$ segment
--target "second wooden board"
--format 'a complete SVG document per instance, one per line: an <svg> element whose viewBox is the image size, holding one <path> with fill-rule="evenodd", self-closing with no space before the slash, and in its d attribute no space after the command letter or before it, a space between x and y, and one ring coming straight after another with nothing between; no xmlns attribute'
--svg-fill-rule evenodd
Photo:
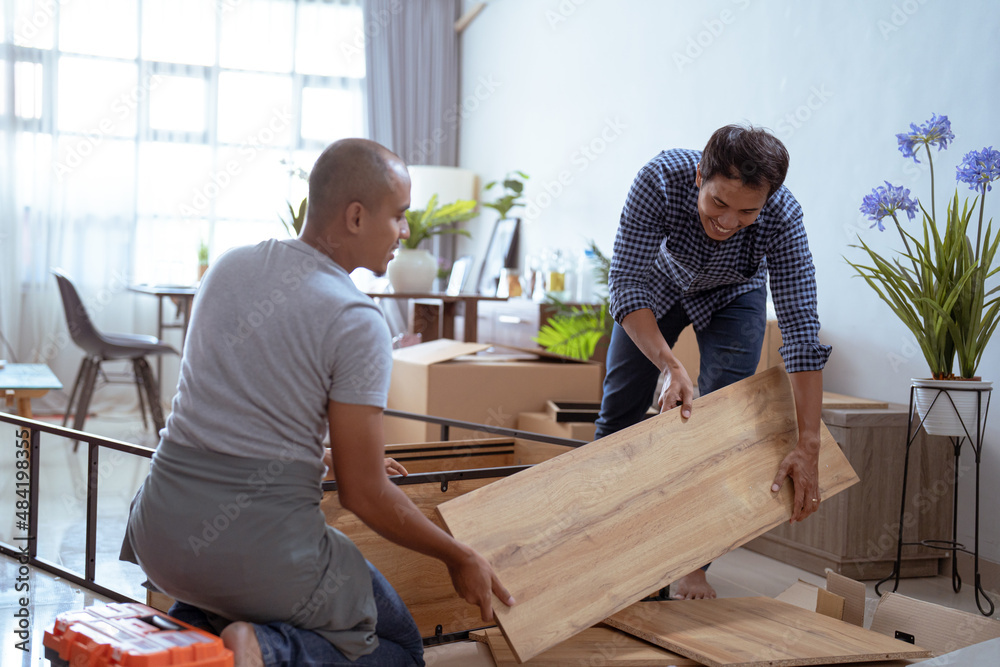
<svg viewBox="0 0 1000 667"><path fill-rule="evenodd" d="M797 422L787 374L776 367L697 400L688 421L675 409L438 506L438 511L451 533L483 554L519 603L510 608L495 600L496 617L516 656L523 661L559 643L621 609L790 518L793 492L789 481L777 495L769 489L780 462L797 443ZM859 481L827 429L822 426L819 466L820 498L825 499Z"/></svg>
<svg viewBox="0 0 1000 667"><path fill-rule="evenodd" d="M608 667L661 667L668 665L675 667L702 667L700 663L636 638L630 634L602 625L587 629L570 639L540 654L526 663L535 667L565 667L571 665L604 665ZM518 664L508 644L499 629L491 628L484 631L497 667L508 667Z"/></svg>
<svg viewBox="0 0 1000 667"><path fill-rule="evenodd" d="M605 620L609 625L713 667L735 666L746 667L787 667L929 657L930 652L919 647L770 598L758 597L638 603Z"/></svg>

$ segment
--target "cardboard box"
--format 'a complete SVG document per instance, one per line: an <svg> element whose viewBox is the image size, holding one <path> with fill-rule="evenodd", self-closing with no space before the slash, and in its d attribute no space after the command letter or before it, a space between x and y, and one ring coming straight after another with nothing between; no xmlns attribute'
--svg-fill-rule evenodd
<svg viewBox="0 0 1000 667"><path fill-rule="evenodd" d="M827 569L826 589L820 588L801 580L775 598L803 608L836 617L834 613L829 612L831 600L841 600L842 620L888 636L902 639L928 650L935 656L946 655L988 641L1000 638L1000 621L891 592L884 593L872 611L870 603L875 603L875 599L867 599L865 585ZM870 616L870 620L865 623L865 616ZM955 664L980 664L956 662Z"/></svg>
<svg viewBox="0 0 1000 667"><path fill-rule="evenodd" d="M564 438L589 441L594 440L595 424L591 422L556 422L549 413L537 412L526 412L519 415L517 425L518 430ZM522 465L539 463L571 450L574 448L517 438L514 445L514 465Z"/></svg>
<svg viewBox="0 0 1000 667"><path fill-rule="evenodd" d="M494 348L481 344L441 339L395 351L387 406L391 409L514 429L520 412L543 412L549 399L584 401L601 401L600 365L593 362L583 362L538 351L525 351ZM440 439L440 426L405 419L386 417L384 421L386 443L426 442ZM449 439L473 439L485 435L462 429L452 429Z"/></svg>

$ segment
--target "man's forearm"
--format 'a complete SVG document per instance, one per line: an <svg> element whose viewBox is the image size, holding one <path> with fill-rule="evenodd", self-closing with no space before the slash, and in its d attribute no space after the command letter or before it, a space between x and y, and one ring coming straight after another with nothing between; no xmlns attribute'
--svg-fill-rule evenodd
<svg viewBox="0 0 1000 667"><path fill-rule="evenodd" d="M348 508L373 530L383 537L397 544L442 561L450 565L469 555L471 551L432 522L418 509L406 494L387 478L383 478L382 485L360 499L355 499Z"/></svg>
<svg viewBox="0 0 1000 667"><path fill-rule="evenodd" d="M823 387L822 376L822 371L804 371L788 373L795 401L797 421L799 433L799 445L811 452L818 452L820 441L820 431Z"/></svg>
<svg viewBox="0 0 1000 667"><path fill-rule="evenodd" d="M631 339L643 353L661 372L668 367L673 367L680 363L673 354L669 346L663 337L652 311L645 308L630 313L623 318L622 326Z"/></svg>

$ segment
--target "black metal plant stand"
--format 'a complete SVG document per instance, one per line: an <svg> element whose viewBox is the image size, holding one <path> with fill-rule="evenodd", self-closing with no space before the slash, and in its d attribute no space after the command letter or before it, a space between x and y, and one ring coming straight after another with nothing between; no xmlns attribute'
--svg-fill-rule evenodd
<svg viewBox="0 0 1000 667"><path fill-rule="evenodd" d="M996 611L994 604L982 586L979 564L980 478L980 467L986 418L987 419L992 389L943 389L939 389L926 413L928 415L943 394L961 421L964 435L950 437L955 457L955 466L952 540L928 539L912 542L904 542L903 537L909 457L911 447L924 423L926 416L913 429L915 386L911 386L910 392L908 428L907 432L899 526L897 533L897 554L892 572L875 585L876 594L881 594L880 586L889 580L894 578L893 593L898 589L901 573L902 547L915 545L952 551L952 586L956 593L960 591L962 583L957 564L957 551L968 553L974 557L975 594L977 606L983 615L990 616ZM967 440L975 455L975 512L974 549L970 550L957 540L959 461L962 446ZM976 422L971 432L955 405L951 392L977 392Z"/></svg>

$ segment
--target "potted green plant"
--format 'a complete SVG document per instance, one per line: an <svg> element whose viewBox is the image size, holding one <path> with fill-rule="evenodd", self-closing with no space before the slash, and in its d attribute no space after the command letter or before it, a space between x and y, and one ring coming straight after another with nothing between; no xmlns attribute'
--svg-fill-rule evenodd
<svg viewBox="0 0 1000 667"><path fill-rule="evenodd" d="M208 268L209 262L209 248L207 244L204 240L199 240L198 257L198 279L201 280Z"/></svg>
<svg viewBox="0 0 1000 667"><path fill-rule="evenodd" d="M495 210L500 214L499 220L508 219L508 214L512 208L525 205L520 201L523 197L524 181L529 179L528 175L521 171L515 170L507 174L502 181L491 181L484 186L483 191L488 192L495 186L500 185L502 192L495 201L489 202L484 201L482 205Z"/></svg>
<svg viewBox="0 0 1000 667"><path fill-rule="evenodd" d="M409 238L403 240L395 258L389 264L387 273L394 291L398 293L420 293L429 291L438 272L438 263L429 251L419 247L422 242L436 235L445 234L457 234L470 237L468 230L456 228L455 224L469 220L477 214L476 208L477 204L474 200L461 200L438 207L437 195L433 195L424 209L410 209L405 213L410 233Z"/></svg>
<svg viewBox="0 0 1000 667"><path fill-rule="evenodd" d="M900 152L916 161L921 147L926 152L931 178L930 210L918 199L911 199L909 189L887 183L865 197L860 210L883 232L885 218L891 218L905 250L891 260L881 255L859 237L860 244L871 264L848 262L913 333L933 376L929 379L914 379L915 401L926 431L939 435L969 435L976 426L976 416L980 398L976 391L990 391L992 382L981 382L975 374L985 349L1000 320L1000 296L986 284L999 272L993 265L1000 240L1000 234L994 236L991 219L983 231L985 195L1000 176L1000 152L991 147L967 153L957 171L957 178L979 194L971 201L960 203L957 191L946 207L944 229L939 229L935 199L932 145L943 151L954 138L948 117L935 115L921 127L911 123L911 132L897 134ZM900 210L912 221L920 208L923 227L917 235L906 231L898 218ZM970 224L978 204L979 212L974 241L969 238ZM954 375L955 359L959 362L959 376Z"/></svg>
<svg viewBox="0 0 1000 667"><path fill-rule="evenodd" d="M557 310L540 329L534 340L547 351L582 360L592 360L602 343L605 349L609 341L614 322L608 311L608 302L607 289L600 291L599 303L595 305L570 306L562 301L550 297L549 301L555 305ZM598 284L607 286L610 267L610 258L603 254L592 240L589 246L593 254L593 261Z"/></svg>

